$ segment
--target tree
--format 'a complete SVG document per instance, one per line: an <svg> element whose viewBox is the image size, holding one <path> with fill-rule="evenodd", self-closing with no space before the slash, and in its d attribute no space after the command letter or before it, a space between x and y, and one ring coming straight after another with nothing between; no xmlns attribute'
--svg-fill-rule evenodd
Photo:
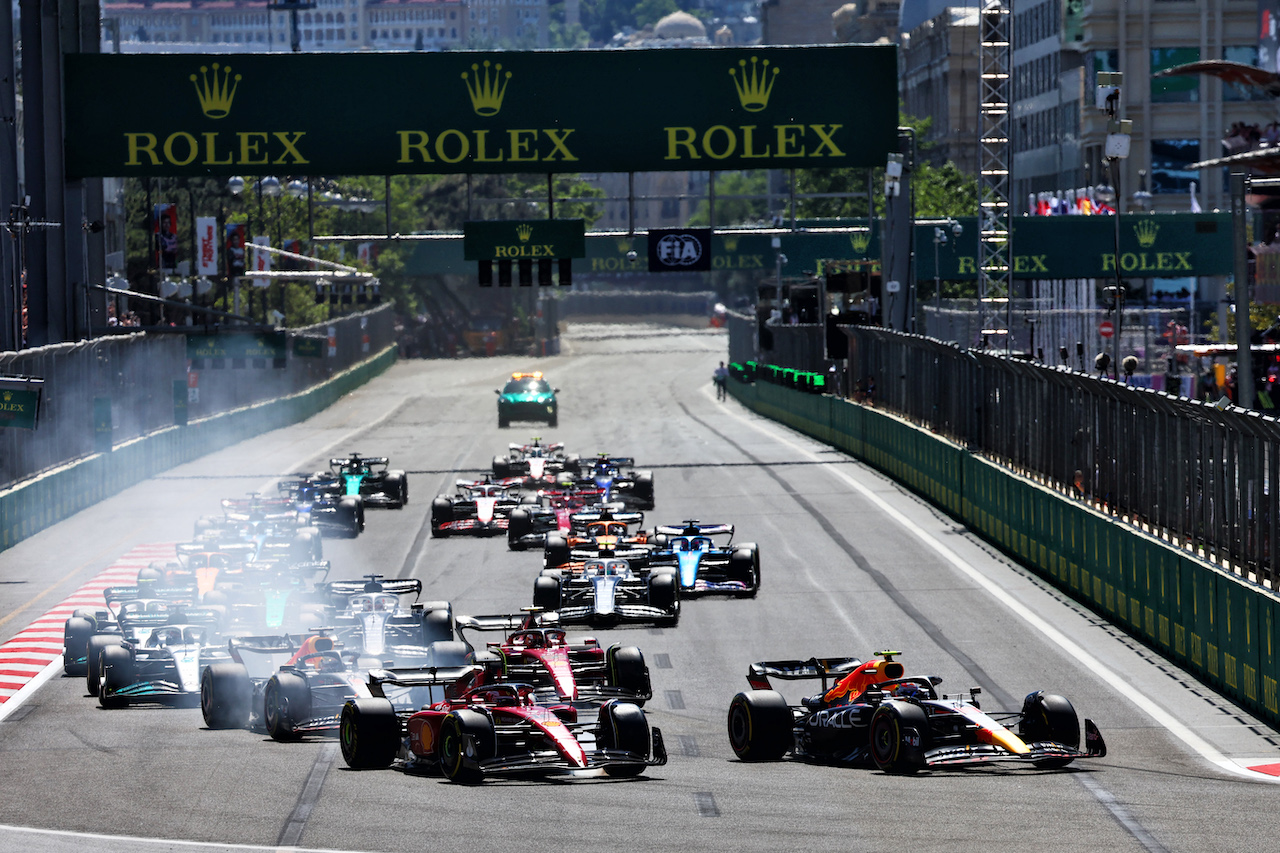
<svg viewBox="0 0 1280 853"><path fill-rule="evenodd" d="M717 172L716 181L716 227L735 225L755 224L769 219L767 192L768 173L764 171ZM709 225L709 201L704 200L699 202L689 219L689 225L705 227ZM750 198L732 198L735 196L753 196Z"/></svg>

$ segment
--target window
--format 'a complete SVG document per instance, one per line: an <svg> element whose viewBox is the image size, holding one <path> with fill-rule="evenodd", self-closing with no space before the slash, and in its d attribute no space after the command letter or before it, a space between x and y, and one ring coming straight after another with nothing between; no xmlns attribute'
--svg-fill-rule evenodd
<svg viewBox="0 0 1280 853"><path fill-rule="evenodd" d="M1151 79L1151 103L1199 102L1200 75L1194 74L1172 77ZM1156 48L1151 50L1150 65L1150 73L1153 75L1160 71L1187 63L1199 61L1199 48Z"/></svg>
<svg viewBox="0 0 1280 853"><path fill-rule="evenodd" d="M1269 100L1269 96L1263 91L1254 87L1247 87L1223 81L1223 101L1234 101ZM1228 46L1223 49L1223 59L1248 65L1257 65L1259 53L1256 44L1245 46Z"/></svg>
<svg viewBox="0 0 1280 853"><path fill-rule="evenodd" d="M1199 180L1199 170L1191 170L1190 165L1200 160L1199 143L1198 139L1158 139L1151 142L1151 192L1156 194L1167 193L1190 193L1190 182Z"/></svg>

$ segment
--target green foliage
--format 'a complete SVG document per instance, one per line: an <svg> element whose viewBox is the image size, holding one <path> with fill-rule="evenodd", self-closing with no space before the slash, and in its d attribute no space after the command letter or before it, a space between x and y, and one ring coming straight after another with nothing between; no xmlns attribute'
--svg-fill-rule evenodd
<svg viewBox="0 0 1280 853"><path fill-rule="evenodd" d="M655 24L662 18L679 10L675 0L641 0L633 8L633 14L634 26L638 29Z"/></svg>
<svg viewBox="0 0 1280 853"><path fill-rule="evenodd" d="M549 24L549 46L554 49L584 49L588 47L590 42L590 37L587 31L579 24L567 25L562 21L553 20Z"/></svg>
<svg viewBox="0 0 1280 853"><path fill-rule="evenodd" d="M768 173L764 171L722 172L716 174L716 227L750 224L755 224L769 219L767 192ZM704 227L709 225L709 201L702 200L690 217L688 225ZM755 196L755 198L730 198L736 195Z"/></svg>

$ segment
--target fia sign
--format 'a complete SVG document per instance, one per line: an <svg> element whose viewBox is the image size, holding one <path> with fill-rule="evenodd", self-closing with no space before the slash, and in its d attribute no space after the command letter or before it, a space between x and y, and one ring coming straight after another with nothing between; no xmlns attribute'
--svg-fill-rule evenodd
<svg viewBox="0 0 1280 853"><path fill-rule="evenodd" d="M712 231L708 228L687 228L683 229L650 229L648 237L649 272L659 272L710 271L712 265L711 250Z"/></svg>

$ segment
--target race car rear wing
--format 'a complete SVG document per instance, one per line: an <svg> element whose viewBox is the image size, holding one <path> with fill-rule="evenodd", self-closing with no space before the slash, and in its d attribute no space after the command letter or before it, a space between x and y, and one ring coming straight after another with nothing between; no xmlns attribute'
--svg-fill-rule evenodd
<svg viewBox="0 0 1280 853"><path fill-rule="evenodd" d="M600 508L571 514L571 520L572 524L584 524L595 521L604 520L616 521L630 525L643 523L644 517L643 512L608 508ZM625 504L616 503L617 507Z"/></svg>
<svg viewBox="0 0 1280 853"><path fill-rule="evenodd" d="M772 689L769 681L770 677L785 680L812 680L821 679L824 692L828 689L830 681L834 681L848 674L862 665L863 661L856 658L811 658L807 660L784 660L755 662L751 664L747 674L747 678L753 689Z"/></svg>
<svg viewBox="0 0 1280 853"><path fill-rule="evenodd" d="M706 536L726 534L732 536L735 530L734 524L701 524L695 520L686 520L684 526L668 525L660 525L655 528L655 533L673 536Z"/></svg>
<svg viewBox="0 0 1280 853"><path fill-rule="evenodd" d="M375 584L379 587L378 591L396 595L414 594L415 599L422 594L422 581L418 579L385 579L375 575L366 576L366 580L352 580L330 581L327 585L330 594L337 597L354 595L369 591L365 588Z"/></svg>
<svg viewBox="0 0 1280 853"><path fill-rule="evenodd" d="M389 465L389 457L368 457L353 453L350 457L330 458L328 463L331 467L363 464L364 465Z"/></svg>
<svg viewBox="0 0 1280 853"><path fill-rule="evenodd" d="M370 692L373 697L386 698L385 687L411 688L428 687L454 687L457 693L463 692L484 671L484 667L475 665L444 667L429 666L413 668L371 669L368 674L368 683Z"/></svg>
<svg viewBox="0 0 1280 853"><path fill-rule="evenodd" d="M522 614L466 616L461 614L455 618L459 628L466 628L482 631L513 631L525 629L559 626L558 614L551 612L545 612L535 608L530 608Z"/></svg>

